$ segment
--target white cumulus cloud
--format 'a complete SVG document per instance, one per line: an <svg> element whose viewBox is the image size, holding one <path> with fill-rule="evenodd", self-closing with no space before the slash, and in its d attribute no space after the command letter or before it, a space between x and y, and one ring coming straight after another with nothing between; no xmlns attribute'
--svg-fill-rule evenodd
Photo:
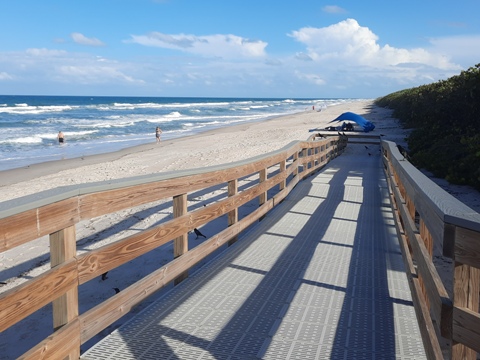
<svg viewBox="0 0 480 360"><path fill-rule="evenodd" d="M26 50L26 54L29 56L40 57L58 57L67 55L67 52L62 50L49 49L43 48L30 48Z"/></svg>
<svg viewBox="0 0 480 360"><path fill-rule="evenodd" d="M75 32L70 35L74 42L81 45L100 47L105 46L105 44L100 40L96 38L89 38L82 34L77 32Z"/></svg>
<svg viewBox="0 0 480 360"><path fill-rule="evenodd" d="M470 66L480 63L480 35L456 35L458 36L453 36L438 38L434 38L430 39L431 51L442 54L451 54L450 56L457 61L464 63L470 64Z"/></svg>
<svg viewBox="0 0 480 360"><path fill-rule="evenodd" d="M297 71L296 70L295 74L298 79L304 80L310 83L317 85L325 85L326 83L324 79L320 76L318 74L308 73L304 73Z"/></svg>
<svg viewBox="0 0 480 360"><path fill-rule="evenodd" d="M432 52L422 48L410 49L397 48L387 45L381 46L378 42L379 38L367 27L360 26L356 20L348 19L330 26L321 28L309 27L302 28L289 34L293 38L307 47L306 54L315 61L321 63L342 63L346 65L354 65L385 68L407 63L414 63L426 65L446 70L459 67L452 63L446 55Z"/></svg>
<svg viewBox="0 0 480 360"><path fill-rule="evenodd" d="M265 50L267 43L259 40L250 40L239 36L219 34L214 35L200 36L185 34L165 34L158 32L154 32L144 35L131 35L131 39L126 42L131 42L146 46L157 47L178 50L207 57L217 57L221 58L234 59L239 57L244 58L252 58L263 57L266 55Z"/></svg>
<svg viewBox="0 0 480 360"><path fill-rule="evenodd" d="M81 84L92 84L105 83L111 81L117 81L129 83L134 83L138 81L127 75L112 66L101 66L93 64L84 65L76 64L71 65L67 65L59 66L58 69L59 78L69 79L68 82L75 81Z"/></svg>
<svg viewBox="0 0 480 360"><path fill-rule="evenodd" d="M5 72L0 72L0 81L5 80L12 80L13 78L12 76Z"/></svg>

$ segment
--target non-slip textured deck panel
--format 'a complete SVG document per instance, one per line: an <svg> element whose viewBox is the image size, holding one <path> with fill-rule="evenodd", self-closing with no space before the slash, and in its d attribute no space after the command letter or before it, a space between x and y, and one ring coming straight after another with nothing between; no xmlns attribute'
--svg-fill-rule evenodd
<svg viewBox="0 0 480 360"><path fill-rule="evenodd" d="M334 160L322 171L299 184L285 201L241 237L238 242L130 321L83 354L82 359L360 359L426 359L418 327L396 234L385 181L378 155L351 153Z"/></svg>

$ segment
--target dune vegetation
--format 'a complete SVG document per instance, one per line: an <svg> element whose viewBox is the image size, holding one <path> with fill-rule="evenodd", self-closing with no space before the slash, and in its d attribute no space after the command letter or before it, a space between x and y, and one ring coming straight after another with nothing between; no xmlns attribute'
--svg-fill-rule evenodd
<svg viewBox="0 0 480 360"><path fill-rule="evenodd" d="M407 141L409 150L409 159L416 167L426 169L438 177L443 178L453 184L469 185L480 191L480 63L448 79L425 85L396 92L380 98L376 99L375 104L379 106L393 109L393 116L397 118L405 128L412 129Z"/></svg>

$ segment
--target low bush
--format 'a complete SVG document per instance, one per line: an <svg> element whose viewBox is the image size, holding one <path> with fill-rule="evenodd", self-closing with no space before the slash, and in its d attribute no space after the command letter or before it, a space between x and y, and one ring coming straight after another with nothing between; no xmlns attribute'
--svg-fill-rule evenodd
<svg viewBox="0 0 480 360"><path fill-rule="evenodd" d="M413 129L408 139L409 155L413 165L430 170L435 176L443 178L454 184L470 185L480 191L480 63L475 66L446 80L439 81L434 83L396 92L380 98L376 99L375 104L382 107L393 109L393 116L400 120L404 127Z"/></svg>

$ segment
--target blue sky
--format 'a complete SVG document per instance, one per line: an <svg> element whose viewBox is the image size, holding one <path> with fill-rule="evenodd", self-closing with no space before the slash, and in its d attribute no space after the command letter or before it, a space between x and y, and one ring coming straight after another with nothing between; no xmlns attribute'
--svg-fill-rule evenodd
<svg viewBox="0 0 480 360"><path fill-rule="evenodd" d="M337 97L374 98L399 90L430 83L458 74L480 62L480 0L337 1L287 0L122 0L0 0L0 95L180 96L237 97Z"/></svg>

